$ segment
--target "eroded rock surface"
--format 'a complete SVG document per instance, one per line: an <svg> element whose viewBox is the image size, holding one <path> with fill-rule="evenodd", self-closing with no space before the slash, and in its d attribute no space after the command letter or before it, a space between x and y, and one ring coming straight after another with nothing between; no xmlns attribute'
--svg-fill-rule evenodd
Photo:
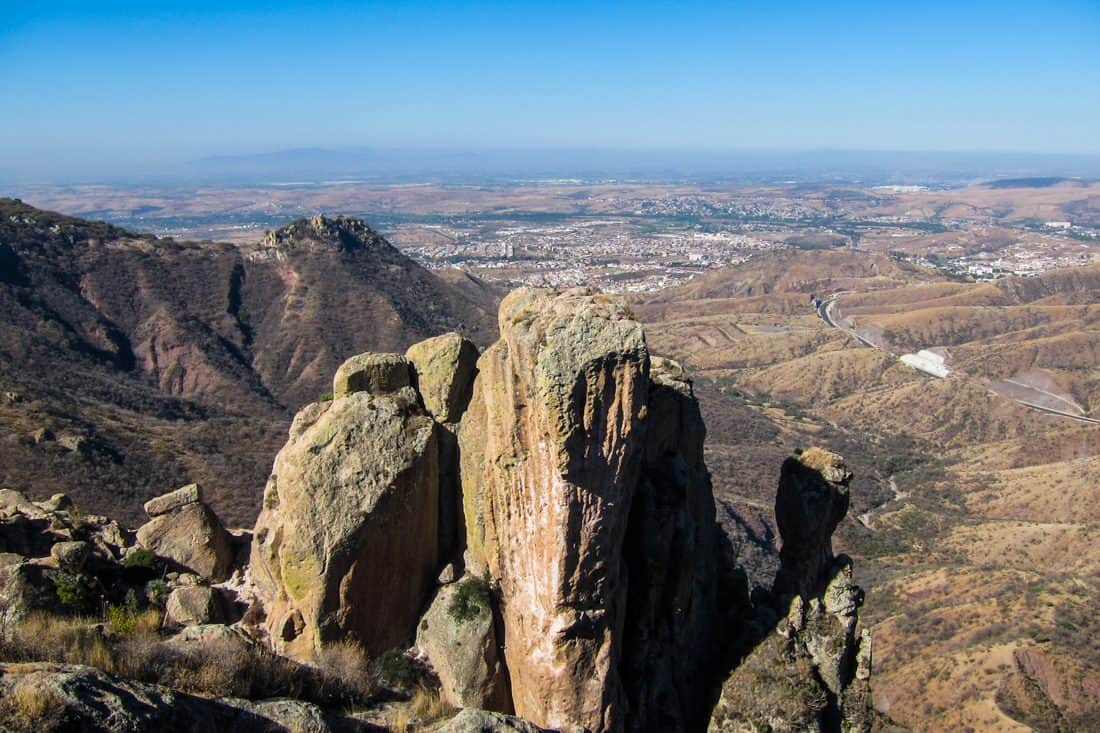
<svg viewBox="0 0 1100 733"><path fill-rule="evenodd" d="M642 330L619 300L579 291L517 290L503 300L500 310L501 339L482 354L472 399L459 434L467 543L466 565L473 574L488 573L498 588L507 646L505 651L516 714L545 727L580 724L594 730L614 729L623 723L624 694L619 670L626 597L626 572L622 552L632 500L641 470L643 424L648 387L648 355Z"/></svg>
<svg viewBox="0 0 1100 733"><path fill-rule="evenodd" d="M428 659L441 684L441 693L445 701L456 708L481 708L500 711L512 709L507 679L498 645L488 588L477 579L467 578L459 582L441 586L418 627L416 645Z"/></svg>
<svg viewBox="0 0 1100 733"><path fill-rule="evenodd" d="M255 529L251 557L257 596L266 615L265 625L276 650L303 659L312 659L325 642L346 639L358 641L370 655L378 655L412 640L421 610L438 572L438 463L435 422L420 409L418 396L410 386L390 392L391 380L366 380L384 392L354 391L323 406L307 406L295 418L287 445L278 453Z"/></svg>
<svg viewBox="0 0 1100 733"><path fill-rule="evenodd" d="M798 731L838 731L865 733L871 730L871 636L858 628L858 612L863 602L863 592L853 581L851 560L845 556L834 557L830 537L847 510L850 475L841 457L816 447L784 461L777 492L776 513L783 544L780 555L781 563L768 604L762 604L750 620L742 641L746 655L723 685L721 697L709 723L712 733L727 733L763 729Z"/></svg>

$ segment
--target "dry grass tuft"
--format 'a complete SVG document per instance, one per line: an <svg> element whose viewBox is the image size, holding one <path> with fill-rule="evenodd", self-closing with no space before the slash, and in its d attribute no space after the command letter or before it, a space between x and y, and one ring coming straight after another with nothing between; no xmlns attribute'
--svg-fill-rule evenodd
<svg viewBox="0 0 1100 733"><path fill-rule="evenodd" d="M411 715L421 723L433 722L449 716L455 712L453 708L443 700L439 692L427 689L419 686L410 700L409 707Z"/></svg>
<svg viewBox="0 0 1100 733"><path fill-rule="evenodd" d="M65 703L54 689L39 686L34 679L25 679L18 682L9 693L0 697L0 728L7 730L53 730L58 728L64 715Z"/></svg>

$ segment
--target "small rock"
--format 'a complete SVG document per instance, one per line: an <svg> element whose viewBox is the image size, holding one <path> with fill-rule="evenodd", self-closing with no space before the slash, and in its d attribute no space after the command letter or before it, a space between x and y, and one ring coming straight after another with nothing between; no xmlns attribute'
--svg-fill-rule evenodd
<svg viewBox="0 0 1100 733"><path fill-rule="evenodd" d="M90 443L84 436L69 434L62 434L57 442L60 446L74 453L86 453L90 448Z"/></svg>
<svg viewBox="0 0 1100 733"><path fill-rule="evenodd" d="M192 503L203 502L202 490L199 484L193 483L151 499L144 504L144 509L151 518L162 515Z"/></svg>
<svg viewBox="0 0 1100 733"><path fill-rule="evenodd" d="M452 562L447 564L443 569L437 579L439 584L444 585L452 583L457 579L457 569L455 563Z"/></svg>
<svg viewBox="0 0 1100 733"><path fill-rule="evenodd" d="M53 432L47 428L41 428L32 433L32 440L37 445L47 442L53 441L55 437Z"/></svg>
<svg viewBox="0 0 1100 733"><path fill-rule="evenodd" d="M333 398L338 399L353 393L364 391L374 394L381 394L394 392L411 384L409 362L404 356L398 354L366 352L350 358L339 367L335 375L333 385Z"/></svg>
<svg viewBox="0 0 1100 733"><path fill-rule="evenodd" d="M224 617L219 598L214 590L206 586L177 587L169 596L166 607L168 617L172 622L182 626L193 626L220 622Z"/></svg>
<svg viewBox="0 0 1100 733"><path fill-rule="evenodd" d="M58 542L52 546L50 552L52 557L56 560L61 568L73 572L79 572L87 561L91 554L92 548L91 543L84 541L70 541L66 542Z"/></svg>

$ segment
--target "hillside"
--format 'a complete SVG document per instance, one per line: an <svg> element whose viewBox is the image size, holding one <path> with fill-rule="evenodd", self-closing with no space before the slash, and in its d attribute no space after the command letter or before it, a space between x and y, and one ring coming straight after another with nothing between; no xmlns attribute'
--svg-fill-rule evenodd
<svg viewBox="0 0 1100 733"><path fill-rule="evenodd" d="M756 461L808 438L844 454L866 481L852 499L866 498L837 532L844 550L856 559L875 638L876 675L873 684L876 709L914 730L1092 730L1100 703L1100 662L1091 610L1099 600L1097 541L1095 445L1100 441L1100 426L1030 410L1020 400L1095 419L1100 401L1100 269L1094 266L984 283L956 282L864 253L837 251L769 255L634 302L655 351L681 358L700 377L700 392L720 415L708 415L708 462L715 470L715 500L756 521L751 536L773 538L762 495L750 495ZM931 378L898 361L898 355L934 348L952 372L946 379ZM809 293L825 297L843 291L829 311L841 328L829 327L810 306ZM881 347L871 349L852 338L851 330Z"/></svg>
<svg viewBox="0 0 1100 733"><path fill-rule="evenodd" d="M83 507L131 519L142 501L168 487L198 479L209 486L213 505L232 522L250 522L256 513L263 481L295 409L325 393L332 372L347 356L370 349L399 350L422 338L457 329L483 344L495 337L495 293L470 278L445 281L411 261L358 219L317 217L294 222L247 246L162 239L44 211L7 198L0 202L0 395L0 485L25 490L35 498L66 490Z"/></svg>

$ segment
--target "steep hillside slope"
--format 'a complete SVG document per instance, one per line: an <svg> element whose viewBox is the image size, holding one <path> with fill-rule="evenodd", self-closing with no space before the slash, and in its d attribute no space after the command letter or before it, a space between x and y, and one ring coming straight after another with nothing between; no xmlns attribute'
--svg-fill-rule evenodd
<svg viewBox="0 0 1100 733"><path fill-rule="evenodd" d="M654 351L682 359L700 375L700 390L719 394L702 400L708 419L708 464L716 471L715 498L742 527L744 553L774 538L764 498L751 492L756 461L802 439L830 446L861 467L855 471L871 484L852 495L871 499L851 512L860 520L840 526L842 548L856 558L876 641L875 701L879 711L916 730L1009 730L1026 725L1038 730L1092 730L1100 704L1100 663L1092 611L1099 599L1097 541L1095 445L1100 444L1100 426L1028 409L1021 401L1095 419L1100 401L1100 269L1094 266L984 283L950 282L927 272L870 267L876 258L855 252L787 253L706 276L692 285L635 301ZM898 361L899 354L934 348L953 372L945 380L929 377ZM845 291L828 311L842 329L828 325L809 304L810 292L821 298ZM851 337L853 331L880 348L870 348Z"/></svg>
<svg viewBox="0 0 1100 733"><path fill-rule="evenodd" d="M340 217L299 220L248 246L166 240L39 210L11 199L0 201L0 428L0 485L26 490L36 497L64 490L82 504L130 519L142 499L181 482L200 479L210 487L213 503L228 518L243 523L254 516L271 456L280 443L293 411L327 391L328 377L347 355L370 349L397 350L423 338L457 328L482 343L495 337L495 293L474 283L451 284L412 262L360 221Z"/></svg>

